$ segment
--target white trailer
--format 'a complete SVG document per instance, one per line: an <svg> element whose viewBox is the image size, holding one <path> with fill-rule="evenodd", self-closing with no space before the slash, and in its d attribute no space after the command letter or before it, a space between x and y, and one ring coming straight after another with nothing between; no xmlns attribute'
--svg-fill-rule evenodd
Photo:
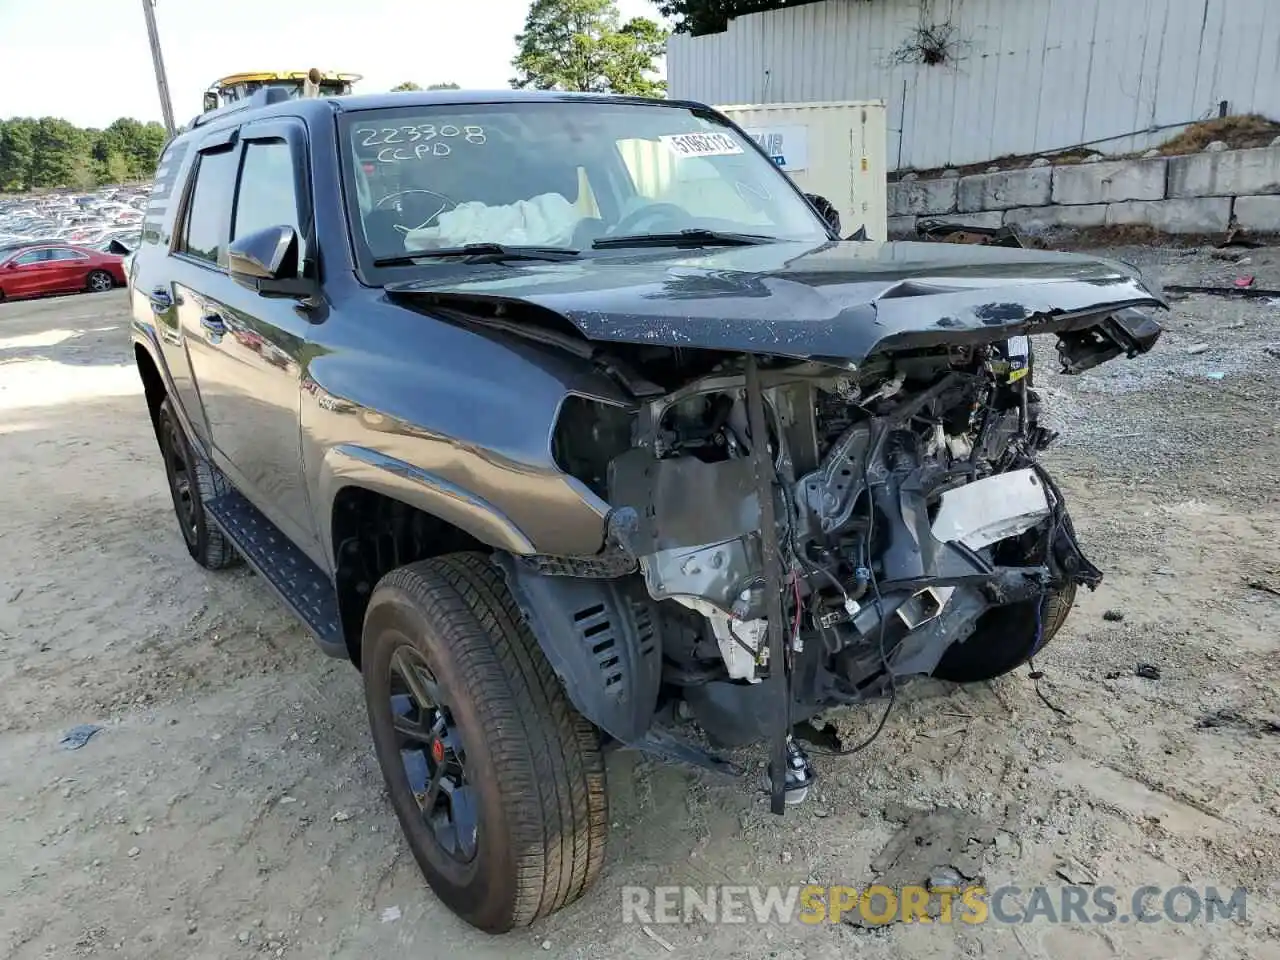
<svg viewBox="0 0 1280 960"><path fill-rule="evenodd" d="M848 236L864 226L868 239L887 240L886 113L884 101L857 101L721 106L717 108L755 138L804 192L825 196L840 213L843 235Z"/></svg>

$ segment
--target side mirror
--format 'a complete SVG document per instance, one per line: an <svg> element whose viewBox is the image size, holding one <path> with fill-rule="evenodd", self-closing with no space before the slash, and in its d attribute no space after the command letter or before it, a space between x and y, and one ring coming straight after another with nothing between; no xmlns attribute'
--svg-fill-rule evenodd
<svg viewBox="0 0 1280 960"><path fill-rule="evenodd" d="M218 108L218 98L216 93L212 92L205 92L203 96L203 111L208 112Z"/></svg>
<svg viewBox="0 0 1280 960"><path fill-rule="evenodd" d="M301 298L315 294L315 283L299 276L300 239L292 226L281 225L264 229L234 240L228 248L228 268L231 278L243 286L265 296Z"/></svg>
<svg viewBox="0 0 1280 960"><path fill-rule="evenodd" d="M839 212L830 201L820 195L812 194L804 194L806 198L814 209L837 235L841 232L841 224Z"/></svg>

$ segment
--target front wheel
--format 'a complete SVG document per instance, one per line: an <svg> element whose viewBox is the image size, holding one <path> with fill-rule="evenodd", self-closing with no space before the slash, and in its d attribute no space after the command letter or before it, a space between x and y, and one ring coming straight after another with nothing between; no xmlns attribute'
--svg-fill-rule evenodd
<svg viewBox="0 0 1280 960"><path fill-rule="evenodd" d="M575 711L493 564L483 554L459 553L423 561L390 572L375 587L364 620L361 665L374 745L392 804L411 850L430 886L447 906L475 927L495 934L526 925L577 899L598 873L603 861L608 821L605 772L599 732Z"/></svg>
<svg viewBox="0 0 1280 960"><path fill-rule="evenodd" d="M95 270L88 275L86 283L87 290L90 292L104 292L113 288L114 284L114 280L108 272L100 270Z"/></svg>
<svg viewBox="0 0 1280 960"><path fill-rule="evenodd" d="M966 639L949 647L933 672L934 677L947 681L966 683L990 680L1012 671L1039 653L1063 625L1074 602L1076 591L1075 582L1068 582L1062 587L1049 591L1044 598L995 608L979 617L972 634Z"/></svg>

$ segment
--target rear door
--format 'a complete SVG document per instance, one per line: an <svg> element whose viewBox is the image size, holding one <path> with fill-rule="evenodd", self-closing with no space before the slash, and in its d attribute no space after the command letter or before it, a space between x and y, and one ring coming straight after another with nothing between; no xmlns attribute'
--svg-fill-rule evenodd
<svg viewBox="0 0 1280 960"><path fill-rule="evenodd" d="M161 154L152 188L146 202L146 213L139 232L138 249L132 261L128 278L132 313L136 324L141 330L154 331L154 341L168 375L172 396L195 441L202 450L209 449L208 434L181 334L172 273L174 261L169 252L185 190L184 185L189 182L193 144L186 138L171 141Z"/></svg>
<svg viewBox="0 0 1280 960"><path fill-rule="evenodd" d="M231 240L268 227L287 225L297 230L304 247L301 261L307 261L311 221L305 129L299 120L273 119L243 126L233 143L201 152L187 214L175 242L175 253L179 319L195 383L201 398L216 463L249 500L306 550L318 546L304 484L301 456L299 362L311 324L292 300L263 297L233 281L226 270L227 248Z"/></svg>
<svg viewBox="0 0 1280 960"><path fill-rule="evenodd" d="M45 263L47 274L48 292L75 292L85 288L89 266L89 257L85 254L67 247L52 247L47 250Z"/></svg>

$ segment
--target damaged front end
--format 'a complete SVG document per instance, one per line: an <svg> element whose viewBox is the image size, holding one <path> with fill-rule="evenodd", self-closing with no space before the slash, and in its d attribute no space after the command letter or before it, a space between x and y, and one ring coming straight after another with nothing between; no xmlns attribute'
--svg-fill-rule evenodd
<svg viewBox="0 0 1280 960"><path fill-rule="evenodd" d="M1076 300L1056 316L1009 301L983 307L978 291L952 287L946 297L976 304L963 321L954 310L937 320L908 320L940 287L907 279L877 301L875 315L892 338L868 335L855 361L761 348L752 350L591 341L581 355L624 387L632 402L569 395L562 405L552 441L555 462L609 505L606 547L596 557L501 557L512 590L578 709L616 741L680 760L733 772L715 749L768 740L773 810L802 795L811 775L791 731L823 710L884 697L903 678L924 675L967 683L1003 674L1032 658L1062 625L1078 586L1096 587L1103 575L1082 553L1061 491L1036 458L1056 436L1041 423L1030 332L1057 332L1062 366L1069 373L1152 348L1161 328L1131 305L1090 307L1078 284L1061 286L1057 295ZM507 301L481 321L474 301L467 316L503 330L538 329L543 344L566 339L563 325L552 337L549 306L513 310ZM694 719L710 743L680 732L681 719ZM1160 303L1136 284L1127 302Z"/></svg>
<svg viewBox="0 0 1280 960"><path fill-rule="evenodd" d="M890 692L897 679L920 674L965 681L1003 672L1030 658L1059 627L1078 583L1094 588L1103 576L1081 553L1061 492L1035 457L1054 437L1039 421L1029 337L979 346L915 351L880 358L853 372L822 363L783 361L746 355L722 359L705 375L630 409L571 397L559 422L554 449L563 468L594 484L612 507L608 522L610 545L594 570L570 566L549 579L545 562L508 560L510 579L541 634L592 652L575 689L587 715L623 741L688 761L717 764L652 719L658 706L695 720L721 746L773 739L774 800L783 803L787 784L802 789L808 775L788 737L794 725L829 707L862 703ZM597 678L616 669L616 700ZM565 594L581 587L591 602L576 603ZM566 610L559 623L546 622L548 609ZM606 574L587 587L585 576Z"/></svg>

